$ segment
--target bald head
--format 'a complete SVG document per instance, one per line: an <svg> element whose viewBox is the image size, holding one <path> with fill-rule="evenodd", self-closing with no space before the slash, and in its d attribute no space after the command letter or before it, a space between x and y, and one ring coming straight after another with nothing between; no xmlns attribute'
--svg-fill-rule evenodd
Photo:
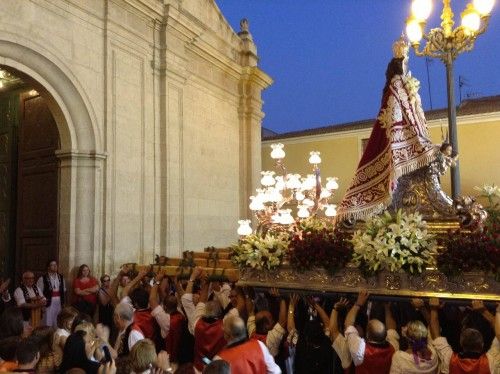
<svg viewBox="0 0 500 374"><path fill-rule="evenodd" d="M387 334L385 326L381 321L376 319L373 319L368 322L367 329L367 336L368 340L373 342L380 343L385 341Z"/></svg>
<svg viewBox="0 0 500 374"><path fill-rule="evenodd" d="M247 337L247 333L245 323L241 317L237 316L230 316L225 319L223 324L224 332L225 337L228 342L243 340Z"/></svg>
<svg viewBox="0 0 500 374"><path fill-rule="evenodd" d="M209 301L205 304L205 308L204 317L211 318L218 318L221 316L222 312L222 308L220 303L216 300L211 300L213 301Z"/></svg>

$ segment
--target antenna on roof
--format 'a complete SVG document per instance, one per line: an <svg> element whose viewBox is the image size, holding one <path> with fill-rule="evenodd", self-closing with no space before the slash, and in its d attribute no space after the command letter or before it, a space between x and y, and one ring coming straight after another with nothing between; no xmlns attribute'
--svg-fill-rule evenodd
<svg viewBox="0 0 500 374"><path fill-rule="evenodd" d="M463 75L459 75L459 97L460 101L458 102L462 103L462 88L465 86L470 87L470 85L468 81Z"/></svg>

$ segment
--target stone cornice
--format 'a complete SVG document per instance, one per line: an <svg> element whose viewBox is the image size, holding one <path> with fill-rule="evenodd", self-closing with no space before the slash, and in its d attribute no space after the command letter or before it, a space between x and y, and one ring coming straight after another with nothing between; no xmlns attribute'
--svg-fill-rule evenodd
<svg viewBox="0 0 500 374"><path fill-rule="evenodd" d="M256 84L263 89L265 89L273 83L273 79L269 75L264 72L258 67L243 67L242 71L243 75L243 79L245 79L251 82Z"/></svg>

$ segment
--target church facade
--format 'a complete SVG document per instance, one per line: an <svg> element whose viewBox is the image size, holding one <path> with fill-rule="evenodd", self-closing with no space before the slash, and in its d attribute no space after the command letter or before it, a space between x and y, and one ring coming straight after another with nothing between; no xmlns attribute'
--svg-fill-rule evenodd
<svg viewBox="0 0 500 374"><path fill-rule="evenodd" d="M0 165L3 193L0 197L0 221L2 270L44 270L46 260L56 257L65 273L86 262L95 272L115 272L123 262L152 263L155 254L177 257L185 250L199 250L208 245L225 246L236 240L236 220L247 214L246 198L257 184L261 161L260 146L261 121L263 117L261 92L273 82L257 65L257 52L246 22L242 22L240 33L230 27L213 0L60 0L28 1L6 0L0 3L0 79L1 139Z"/></svg>

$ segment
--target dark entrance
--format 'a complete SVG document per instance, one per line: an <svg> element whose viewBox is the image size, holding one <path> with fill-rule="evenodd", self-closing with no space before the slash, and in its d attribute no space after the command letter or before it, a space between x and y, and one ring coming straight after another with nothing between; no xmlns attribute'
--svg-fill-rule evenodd
<svg viewBox="0 0 500 374"><path fill-rule="evenodd" d="M12 277L27 269L37 272L45 270L46 262L51 258L58 258L58 161L54 153L59 147L59 136L57 126L44 98L20 80L4 72L2 75L11 77L14 83L0 90L0 275Z"/></svg>

